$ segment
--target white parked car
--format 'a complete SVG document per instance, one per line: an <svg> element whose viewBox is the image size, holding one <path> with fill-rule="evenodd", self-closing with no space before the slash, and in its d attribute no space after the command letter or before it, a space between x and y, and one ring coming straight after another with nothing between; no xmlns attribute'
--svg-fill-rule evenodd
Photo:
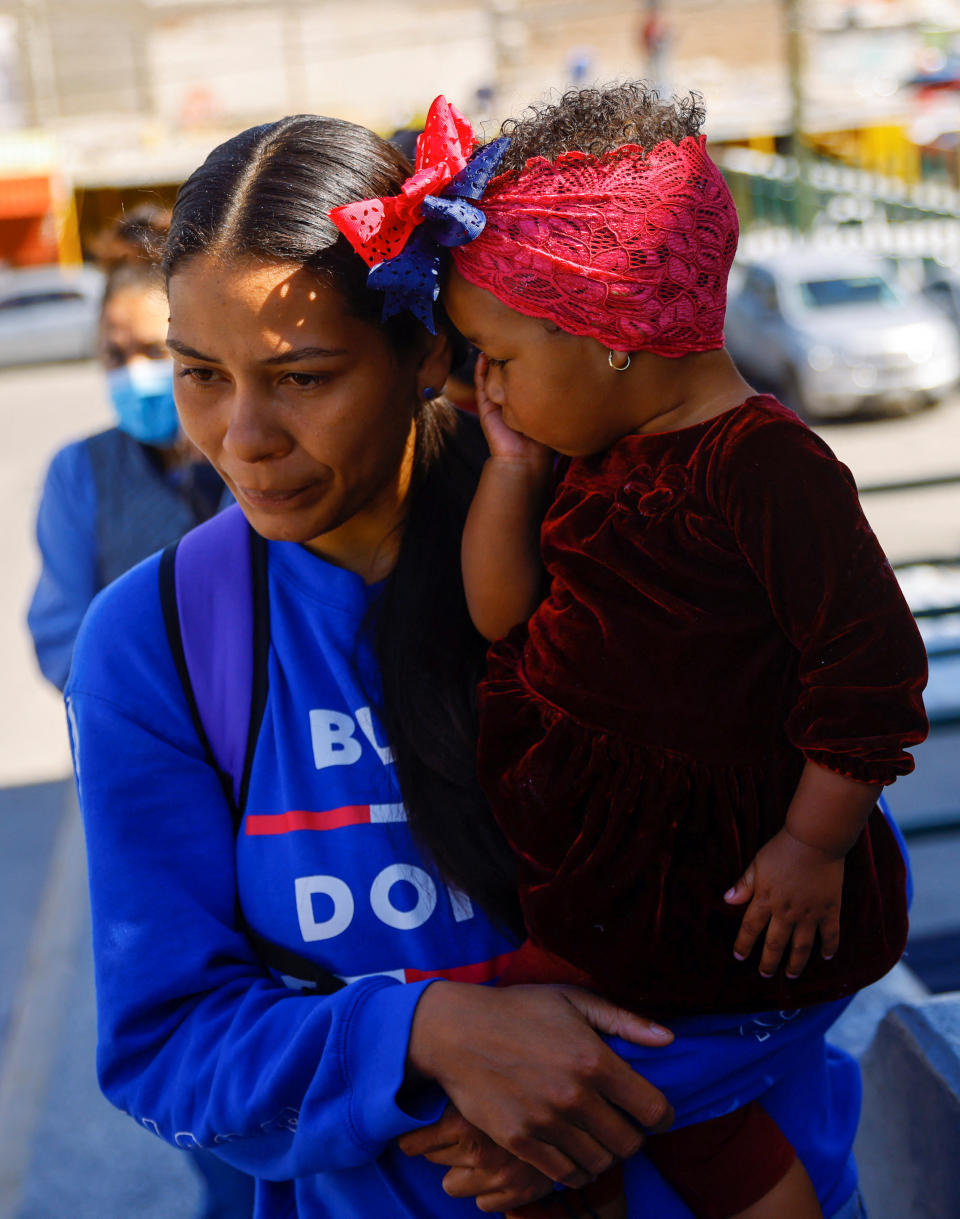
<svg viewBox="0 0 960 1219"><path fill-rule="evenodd" d="M957 331L938 309L920 297L909 295L898 285L883 260L863 253L799 247L773 256L741 265L731 280L725 328L728 350L745 375L777 390L788 405L810 418L823 418L890 406L905 407L934 403L960 381L960 344Z"/></svg>
<svg viewBox="0 0 960 1219"><path fill-rule="evenodd" d="M56 266L0 270L0 365L20 364L90 358L95 354L104 276L92 267L63 268Z"/></svg>
<svg viewBox="0 0 960 1219"><path fill-rule="evenodd" d="M957 275L943 271L930 277L921 289L923 296L944 313L956 328L960 332L960 279Z"/></svg>

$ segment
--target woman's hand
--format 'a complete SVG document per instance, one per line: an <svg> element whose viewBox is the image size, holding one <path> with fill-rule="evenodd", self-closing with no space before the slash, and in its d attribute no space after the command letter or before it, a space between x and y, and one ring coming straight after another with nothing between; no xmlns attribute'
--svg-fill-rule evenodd
<svg viewBox="0 0 960 1219"><path fill-rule="evenodd" d="M427 988L416 1009L408 1052L410 1067L440 1085L463 1117L499 1145L552 1180L579 1188L619 1159L632 1157L644 1142L644 1129L659 1133L672 1123L673 1111L663 1094L626 1064L597 1034L604 1033L649 1046L667 1045L673 1034L584 990L573 987L545 985L492 988L440 981Z"/></svg>
<svg viewBox="0 0 960 1219"><path fill-rule="evenodd" d="M502 1212L537 1200L553 1192L553 1182L533 1167L501 1147L468 1121L452 1106L448 1107L439 1121L403 1136L398 1141L399 1148L409 1156L421 1155L432 1162L449 1168L443 1179L443 1188L451 1197L475 1199L478 1210L489 1213Z"/></svg>
<svg viewBox="0 0 960 1219"><path fill-rule="evenodd" d="M510 428L504 420L501 407L490 398L487 391L487 379L490 367L489 359L481 353L476 362L474 378L477 412L492 458L529 466L535 474L546 479L552 465L553 453L549 448Z"/></svg>

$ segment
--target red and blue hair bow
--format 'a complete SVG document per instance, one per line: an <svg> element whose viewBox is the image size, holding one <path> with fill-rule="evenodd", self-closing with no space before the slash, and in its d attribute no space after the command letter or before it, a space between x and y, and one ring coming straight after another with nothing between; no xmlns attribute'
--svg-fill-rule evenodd
<svg viewBox="0 0 960 1219"><path fill-rule="evenodd" d="M471 124L441 95L431 105L422 134L418 137L414 173L403 185L398 195L359 201L332 209L330 219L370 267L368 286L384 292L383 321L406 308L434 334L433 305L439 295L443 247L466 245L481 234L487 219L473 201L479 200L505 152L510 139L502 137L473 152L475 140Z"/></svg>

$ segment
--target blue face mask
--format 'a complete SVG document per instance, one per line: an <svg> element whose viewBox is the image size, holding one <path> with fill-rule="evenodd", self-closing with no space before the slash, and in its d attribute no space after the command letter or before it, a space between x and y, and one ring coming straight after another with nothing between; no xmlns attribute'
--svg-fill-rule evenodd
<svg viewBox="0 0 960 1219"><path fill-rule="evenodd" d="M179 433L179 423L173 393L173 365L171 360L136 359L129 364L107 371L108 392L117 415L119 428L142 443L158 445L172 444Z"/></svg>

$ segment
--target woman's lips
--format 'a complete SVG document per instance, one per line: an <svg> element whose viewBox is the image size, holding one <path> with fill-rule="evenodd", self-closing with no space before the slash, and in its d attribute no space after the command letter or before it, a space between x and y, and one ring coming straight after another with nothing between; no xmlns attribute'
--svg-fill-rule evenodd
<svg viewBox="0 0 960 1219"><path fill-rule="evenodd" d="M261 490L239 486L237 488L244 500L252 506L265 509L288 507L296 500L314 487L314 482L301 487L287 490Z"/></svg>

